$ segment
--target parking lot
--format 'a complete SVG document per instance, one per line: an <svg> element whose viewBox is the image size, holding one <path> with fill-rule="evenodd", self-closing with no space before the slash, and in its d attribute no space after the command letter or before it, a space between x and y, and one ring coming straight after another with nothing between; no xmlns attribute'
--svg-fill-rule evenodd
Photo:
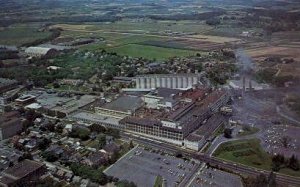
<svg viewBox="0 0 300 187"><path fill-rule="evenodd" d="M235 175L218 170L212 168L208 168L206 165L204 168L200 169L199 173L198 171L193 181L190 186L191 187L216 187L241 187L242 185L242 183L241 178Z"/></svg>
<svg viewBox="0 0 300 187"><path fill-rule="evenodd" d="M278 126L273 126L267 129L264 133L262 144L266 151L272 154L282 154L288 157L292 156L293 154L299 157L300 155L299 146L300 148L300 139L299 137L300 129L299 127L295 127L282 125L276 125Z"/></svg>
<svg viewBox="0 0 300 187"><path fill-rule="evenodd" d="M193 174L192 170L196 168L198 164L169 155L165 153L159 152L160 153L149 150L146 150L142 147L137 147L131 151L124 157L105 171L105 174L135 182L134 183L138 186L149 187L153 187L157 176L162 176L165 186L177 186L184 179L189 177Z"/></svg>

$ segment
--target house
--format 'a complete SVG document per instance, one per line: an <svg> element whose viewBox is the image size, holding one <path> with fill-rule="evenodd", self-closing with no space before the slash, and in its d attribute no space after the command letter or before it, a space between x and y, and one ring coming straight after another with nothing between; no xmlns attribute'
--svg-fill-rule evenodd
<svg viewBox="0 0 300 187"><path fill-rule="evenodd" d="M46 152L50 152L54 154L55 156L60 157L62 157L60 156L64 153L64 149L58 145L51 145L46 151Z"/></svg>
<svg viewBox="0 0 300 187"><path fill-rule="evenodd" d="M110 156L108 157L112 157L112 156L120 151L120 146L117 144L113 142L114 143L112 143L105 145L103 149L105 153L106 153Z"/></svg>

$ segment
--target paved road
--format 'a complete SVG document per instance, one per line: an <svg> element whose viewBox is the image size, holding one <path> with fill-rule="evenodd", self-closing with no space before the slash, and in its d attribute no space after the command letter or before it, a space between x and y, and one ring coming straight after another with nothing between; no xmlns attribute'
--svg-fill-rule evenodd
<svg viewBox="0 0 300 187"><path fill-rule="evenodd" d="M290 116L282 111L280 106L277 106L276 109L277 113L282 117L290 121L299 125L300 125L300 121L299 121L296 119Z"/></svg>

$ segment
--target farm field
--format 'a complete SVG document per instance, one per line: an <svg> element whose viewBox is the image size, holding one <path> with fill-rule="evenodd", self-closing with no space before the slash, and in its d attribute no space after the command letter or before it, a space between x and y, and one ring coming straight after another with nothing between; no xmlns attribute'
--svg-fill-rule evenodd
<svg viewBox="0 0 300 187"><path fill-rule="evenodd" d="M7 28L1 29L0 30L0 45L14 45L19 46L26 43L32 42L36 40L41 39L48 37L51 33L49 32L40 32L38 31L39 27L39 25L35 24L17 24L19 25L14 25Z"/></svg>
<svg viewBox="0 0 300 187"><path fill-rule="evenodd" d="M257 60L271 56L274 56L286 58L293 58L296 60L300 60L299 49L299 48L292 47L278 46L264 46L257 48L247 49L246 52L252 57Z"/></svg>
<svg viewBox="0 0 300 187"><path fill-rule="evenodd" d="M248 140L240 140L228 142L221 144L219 148L215 151L214 156L227 160L254 167L266 170L271 170L272 164L272 157L262 149L259 139L250 139ZM300 172L298 171L294 171L290 169L286 168L282 168L279 172L285 174L287 174L295 176L300 176Z"/></svg>
<svg viewBox="0 0 300 187"><path fill-rule="evenodd" d="M204 21L168 21L170 20L162 21L134 21L123 19L125 20L114 22L116 23L98 23L94 25L90 25L86 27L86 29L91 31L96 30L117 31L121 31L142 32L153 32L170 31L175 32L196 33L201 33L209 31L214 28L213 27L205 24Z"/></svg>
<svg viewBox="0 0 300 187"><path fill-rule="evenodd" d="M265 41L252 43L248 43L245 47L247 53L255 60L260 60L264 58L272 56L276 56L286 58L293 58L298 61L300 60L300 54L298 48L299 50L300 44L299 31L292 31L290 32L279 32L272 35L269 41Z"/></svg>
<svg viewBox="0 0 300 187"><path fill-rule="evenodd" d="M175 56L185 56L194 55L198 52L195 51L178 49L170 48L166 48L160 47L150 46L135 44L129 44L127 45L123 45L118 47L112 48L107 49L108 51L115 52L121 55L128 55L134 57L144 57L142 58L161 60L169 58Z"/></svg>
<svg viewBox="0 0 300 187"><path fill-rule="evenodd" d="M137 22L121 21L114 23L99 23L95 24L91 23L84 25L57 24L53 27L59 27L63 29L61 37L83 38L86 37L102 38L105 40L100 43L83 46L81 50L93 50L104 49L108 51L116 52L122 55L127 55L137 57L164 59L174 56L185 56L197 53L199 51L206 51L217 50L225 47L229 43L235 43L241 40L237 38L203 35L201 32L208 31L208 26L202 23L197 24L191 21L180 21L176 22L172 21L146 22ZM166 31L171 32L183 32L184 34L179 36L175 35L167 35L162 32ZM193 34L185 34L190 31Z"/></svg>

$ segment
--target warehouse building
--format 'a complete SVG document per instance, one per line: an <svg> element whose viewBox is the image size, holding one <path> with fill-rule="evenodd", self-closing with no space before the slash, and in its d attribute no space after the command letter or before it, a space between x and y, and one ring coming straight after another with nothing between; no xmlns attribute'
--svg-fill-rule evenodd
<svg viewBox="0 0 300 187"><path fill-rule="evenodd" d="M46 173L47 170L45 165L42 163L35 161L27 159L19 163L14 166L7 169L2 172L0 178L0 186L6 187L25 186L36 186L39 181L39 178Z"/></svg>
<svg viewBox="0 0 300 187"><path fill-rule="evenodd" d="M82 111L75 113L70 116L69 115L69 119L79 122L81 122L89 124L96 124L110 128L115 128L119 129L123 127L119 125L119 123L120 119L104 116L102 116L98 114L93 113L89 112Z"/></svg>
<svg viewBox="0 0 300 187"><path fill-rule="evenodd" d="M171 108L175 107L178 103L178 99L176 99L176 95L177 96L184 91L181 90L168 88L158 88L155 90L153 90L147 94L143 95L142 98L147 108L153 108L157 109L162 108Z"/></svg>
<svg viewBox="0 0 300 187"><path fill-rule="evenodd" d="M120 119L131 115L144 104L141 98L136 96L126 95L118 97L116 100L115 100L111 102L107 103L103 106L99 107L95 107L95 112L100 115Z"/></svg>
<svg viewBox="0 0 300 187"><path fill-rule="evenodd" d="M10 90L17 88L18 84L18 82L17 81L3 78L0 78L0 94L4 93Z"/></svg>
<svg viewBox="0 0 300 187"><path fill-rule="evenodd" d="M40 58L48 58L53 57L58 54L58 51L56 49L44 47L28 47L25 51L26 54L31 57Z"/></svg>
<svg viewBox="0 0 300 187"><path fill-rule="evenodd" d="M143 113L139 113L134 116L129 116L121 120L120 123L124 130L153 138L184 146L191 149L198 150L204 145L205 141L212 132L223 122L221 116L215 114L221 106L225 105L229 100L229 96L227 92L222 90L216 90L209 94L203 99L205 91L203 91L196 89L193 91L189 91L185 93L179 93L177 97L180 100L176 107L170 110L162 109L146 109ZM189 136L199 129L204 132L208 132L208 134L197 136ZM215 116L212 119L211 116Z"/></svg>

